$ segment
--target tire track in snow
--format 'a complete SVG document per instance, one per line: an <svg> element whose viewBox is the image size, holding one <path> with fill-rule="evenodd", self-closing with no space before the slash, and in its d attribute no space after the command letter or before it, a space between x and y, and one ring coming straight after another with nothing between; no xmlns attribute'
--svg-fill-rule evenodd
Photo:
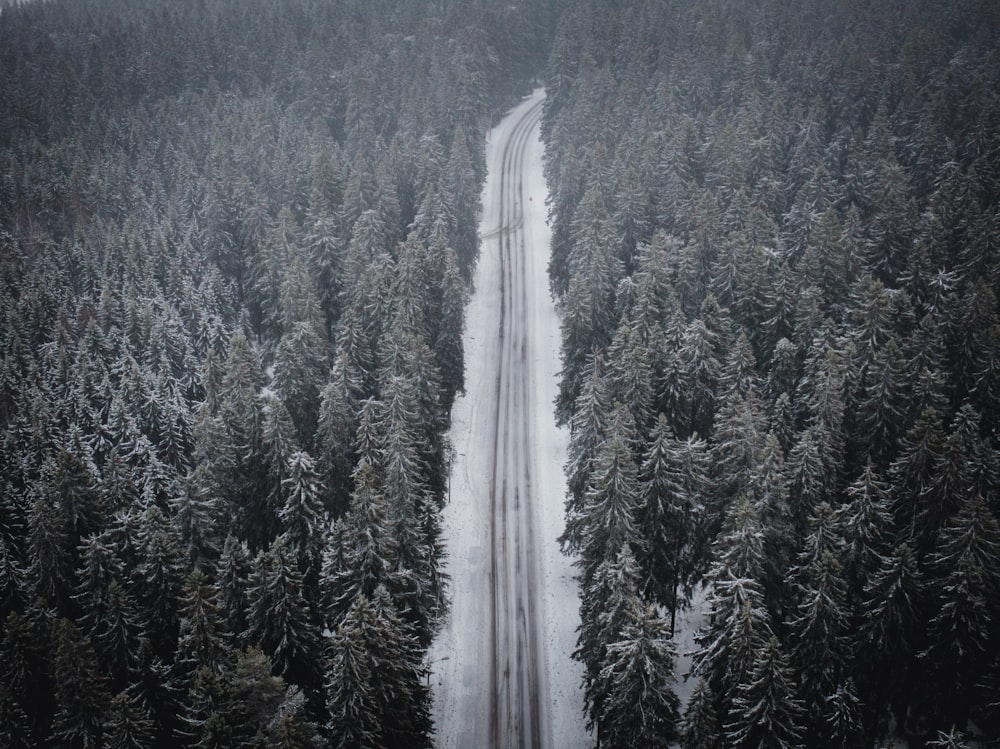
<svg viewBox="0 0 1000 749"><path fill-rule="evenodd" d="M543 736L552 735L543 726L541 699L545 674L541 667L538 565L530 470L531 442L529 395L532 384L528 355L529 333L525 325L529 302L524 258L522 169L526 149L541 118L541 100L524 113L504 145L500 178L500 212L496 234L499 244L500 270L500 304L492 466L490 493L491 587L491 677L490 747L543 747Z"/></svg>

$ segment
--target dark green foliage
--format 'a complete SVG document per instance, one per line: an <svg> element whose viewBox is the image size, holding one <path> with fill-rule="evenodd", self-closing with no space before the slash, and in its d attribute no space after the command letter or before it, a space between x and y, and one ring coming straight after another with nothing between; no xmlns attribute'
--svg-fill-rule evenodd
<svg viewBox="0 0 1000 749"><path fill-rule="evenodd" d="M111 749L149 749L154 746L154 725L139 702L123 692L115 696L111 701L107 717L104 723L104 745Z"/></svg>
<svg viewBox="0 0 1000 749"><path fill-rule="evenodd" d="M721 746L722 736L715 708L715 697L706 679L700 679L691 693L687 708L685 712L680 734L680 742L683 749L717 749Z"/></svg>
<svg viewBox="0 0 1000 749"><path fill-rule="evenodd" d="M988 736L997 733L996 667L997 615L993 576L983 564L992 552L955 555L954 550L979 544L997 525L997 319L997 187L1000 183L998 69L992 41L1000 28L1000 12L977 3L901 6L890 35L875 5L840 3L643 2L613 5L595 0L565 8L550 55L543 122L552 229L551 286L563 305L563 371L556 413L571 429L565 546L592 555L604 530L592 519L581 522L616 400L633 413L633 449L648 504L633 543L644 568L643 594L663 604L680 564L674 549L682 531L688 532L690 585L706 582L711 615L694 662L708 678L721 725L752 722L734 703L752 671L747 657L775 637L785 663L770 670L802 688L804 713L776 719L784 728L768 738L733 729L727 743L865 747L899 734L920 745L972 718L989 721ZM651 500L674 495L651 462L667 434L704 440L709 457L700 519L690 526ZM594 609L597 588L584 584L582 610ZM981 538L968 536L974 513Z"/></svg>
<svg viewBox="0 0 1000 749"><path fill-rule="evenodd" d="M385 518L376 543L363 541L376 507L356 512L351 564L336 566L347 598L386 584L423 647L446 606L440 525L451 405L463 386L462 318L478 251L479 198L485 175L485 135L492 116L523 94L544 60L556 19L551 4L404 3L233 2L83 0L77 3L0 4L0 439L0 620L5 622L4 662L17 676L17 690L0 695L0 743L174 747L183 711L191 722L183 742L196 746L313 746L325 717L322 701L323 558L343 558L330 529L349 510L354 466L367 461ZM281 675L286 682L252 719L241 712L240 668ZM54 679L69 662L50 641L49 620L75 626L59 647L77 654L93 690L76 698ZM259 644L269 660L245 656L239 667L234 653Z"/></svg>
<svg viewBox="0 0 1000 749"><path fill-rule="evenodd" d="M675 650L669 631L669 622L658 617L652 607L633 612L617 639L609 644L602 669L598 677L603 698L597 724L602 744L611 747L666 747L677 738L677 724L679 720L679 700L673 691Z"/></svg>
<svg viewBox="0 0 1000 749"><path fill-rule="evenodd" d="M251 649L242 653L220 671L206 667L199 670L191 689L184 715L184 725L181 734L190 746L207 749L211 747L321 747L317 725L309 719L301 691L278 676L272 675L272 663L260 650Z"/></svg>
<svg viewBox="0 0 1000 749"><path fill-rule="evenodd" d="M729 722L725 725L727 743L733 747L753 747L780 749L790 749L804 746L801 736L802 706L796 695L794 673L776 637L772 635L756 655L745 679L739 682L732 703Z"/></svg>
<svg viewBox="0 0 1000 749"><path fill-rule="evenodd" d="M397 614L387 591L380 586L371 600L362 594L357 597L330 643L328 676L326 688L330 720L327 727L329 737L335 746L351 747L430 746L429 693L421 680L420 650L408 626Z"/></svg>
<svg viewBox="0 0 1000 749"><path fill-rule="evenodd" d="M93 648L83 633L67 619L59 618L52 622L50 636L52 659L53 707L52 736L58 742L73 746L92 747L99 746L103 719L110 697Z"/></svg>
<svg viewBox="0 0 1000 749"><path fill-rule="evenodd" d="M317 686L317 663L319 656L318 635L313 614L305 597L304 576L294 554L283 537L278 537L269 549L259 553L252 564L247 586L247 641L254 646L259 647L272 659L276 673L295 683L313 687Z"/></svg>

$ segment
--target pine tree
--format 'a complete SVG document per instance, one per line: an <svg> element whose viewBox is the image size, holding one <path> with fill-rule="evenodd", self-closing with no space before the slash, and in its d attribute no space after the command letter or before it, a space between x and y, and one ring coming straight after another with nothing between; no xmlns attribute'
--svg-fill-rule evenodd
<svg viewBox="0 0 1000 749"><path fill-rule="evenodd" d="M226 539L217 569L215 585L218 592L220 608L227 623L228 631L232 633L238 643L243 641L247 626L248 605L247 588L252 565L249 551L246 544L242 542L233 535L229 535Z"/></svg>
<svg viewBox="0 0 1000 749"><path fill-rule="evenodd" d="M725 729L727 743L733 747L759 747L769 749L789 749L802 746L802 706L796 695L793 672L777 638L772 634L755 656L747 678L738 683Z"/></svg>
<svg viewBox="0 0 1000 749"><path fill-rule="evenodd" d="M318 578L323 540L325 511L322 505L319 478L309 453L298 451L290 455L287 476L282 482L284 502L278 513L285 540L308 581L315 582Z"/></svg>
<svg viewBox="0 0 1000 749"><path fill-rule="evenodd" d="M378 587L372 599L372 605L375 616L375 627L364 634L369 654L379 669L376 693L382 713L381 721L387 746L429 747L431 742L430 693L423 681L422 651L417 633L397 612L393 599L384 587Z"/></svg>
<svg viewBox="0 0 1000 749"><path fill-rule="evenodd" d="M723 364L718 360L717 350L722 344L714 332L702 319L695 319L686 328L681 347L678 352L679 363L684 377L684 418L678 431L683 435L691 434L708 435L711 431L715 415L718 384Z"/></svg>
<svg viewBox="0 0 1000 749"><path fill-rule="evenodd" d="M58 742L73 746L90 747L100 746L102 719L110 699L94 650L82 632L66 618L58 618L51 624L52 670L55 710L52 725L52 738Z"/></svg>
<svg viewBox="0 0 1000 749"><path fill-rule="evenodd" d="M73 577L73 558L70 534L64 519L54 506L43 497L39 497L32 503L28 521L28 543L29 557L28 578L33 585L36 595L49 606L63 608L68 604Z"/></svg>
<svg viewBox="0 0 1000 749"><path fill-rule="evenodd" d="M795 587L798 594L798 604L790 624L793 645L791 655L799 674L800 692L808 719L808 729L805 734L811 744L836 745L838 736L825 733L827 729L837 727L824 725L829 715L829 706L841 691L853 667L851 650L850 613L846 601L846 586L839 561L832 551L825 549L800 561L806 565L799 574L800 580Z"/></svg>
<svg viewBox="0 0 1000 749"><path fill-rule="evenodd" d="M587 360L583 376L583 385L572 415L571 429L567 460L564 470L567 478L567 495L565 508L567 520L566 529L559 542L564 549L578 550L582 543L580 524L577 520L582 516L585 504L585 495L598 451L603 439L608 417L609 401L603 373L603 358L595 351Z"/></svg>
<svg viewBox="0 0 1000 749"><path fill-rule="evenodd" d="M670 636L668 623L657 615L651 606L633 613L618 639L608 644L604 664L598 677L604 697L598 722L598 734L608 747L666 747L678 737L679 701L671 686L675 681L674 672L675 648Z"/></svg>
<svg viewBox="0 0 1000 749"><path fill-rule="evenodd" d="M87 459L82 458L66 449L60 449L53 460L42 469L46 477L43 490L45 501L58 511L63 517L67 531L74 546L85 536L100 529L107 521L94 474L94 469Z"/></svg>
<svg viewBox="0 0 1000 749"><path fill-rule="evenodd" d="M10 689L4 685L0 685L0 744L11 749L29 749L38 745L31 727L31 720Z"/></svg>
<svg viewBox="0 0 1000 749"><path fill-rule="evenodd" d="M609 346L606 354L607 368L607 382L610 401L622 403L631 413L633 421L640 435L645 435L652 419L653 392L651 355L646 343L641 337L635 326L629 320L623 320Z"/></svg>
<svg viewBox="0 0 1000 749"><path fill-rule="evenodd" d="M846 493L849 503L841 507L839 521L844 530L845 544L845 570L850 598L854 602L859 601L864 583L877 571L883 556L888 550L888 544L892 530L893 519L889 503L889 489L869 460L857 479L848 486Z"/></svg>
<svg viewBox="0 0 1000 749"><path fill-rule="evenodd" d="M320 387L325 383L328 367L325 353L327 346L315 324L305 321L296 321L281 337L275 352L273 385L295 425L297 443L311 448L317 428L320 399Z"/></svg>
<svg viewBox="0 0 1000 749"><path fill-rule="evenodd" d="M929 646L921 655L931 666L935 688L928 691L938 711L957 725L964 725L969 717L973 686L983 680L986 665L995 657L995 623L998 613L996 599L1000 586L1000 576L997 571L1000 563L1000 525L980 495L974 494L964 499L961 507L941 531L939 543L930 565L935 577L927 577L928 592L936 598L928 633Z"/></svg>
<svg viewBox="0 0 1000 749"><path fill-rule="evenodd" d="M681 728L680 743L682 749L720 749L721 745L722 735L715 708L715 697L709 684L704 678L700 678L692 691Z"/></svg>
<svg viewBox="0 0 1000 749"><path fill-rule="evenodd" d="M584 513L581 519L581 532L582 546L580 559L577 564L582 570L582 586L588 586L601 563L614 555L626 544L636 550L641 543L637 522L639 495L638 479L630 437L632 430L630 414L622 407L618 407L612 418L607 439L599 450L585 499Z"/></svg>
<svg viewBox="0 0 1000 749"><path fill-rule="evenodd" d="M588 588L584 589L581 598L580 616L581 622L578 632L577 648L571 656L585 665L584 697L590 725L596 725L599 719L604 693L599 679L600 671L605 664L608 645L619 639L626 623L638 604L638 572L635 558L628 546L623 546L614 558L606 560L599 566L594 579Z"/></svg>
<svg viewBox="0 0 1000 749"><path fill-rule="evenodd" d="M106 719L103 725L104 736L102 745L111 749L150 749L154 746L155 732L154 725L142 705L123 691L112 698Z"/></svg>
<svg viewBox="0 0 1000 749"><path fill-rule="evenodd" d="M867 700L881 705L890 700L892 710L899 721L904 715L915 686L912 680L915 667L915 656L923 642L925 623L923 616L924 582L912 548L908 542L901 542L884 557L878 570L865 586L861 624L857 631L859 656L866 665L867 672L859 687Z"/></svg>
<svg viewBox="0 0 1000 749"><path fill-rule="evenodd" d="M7 690L6 703L12 733L37 737L47 735L53 707L53 686L51 682L51 645L48 641L45 624L37 618L37 613L25 615L12 611L4 620L0 645L0 672L6 675L0 691ZM26 726L20 719L21 712L25 713Z"/></svg>
<svg viewBox="0 0 1000 749"><path fill-rule="evenodd" d="M374 677L370 669L370 660L365 650L362 629L373 625L371 610L366 598L359 596L329 642L327 674L325 686L329 716L326 731L332 745L346 749L366 749L380 746L380 724L372 684Z"/></svg>
<svg viewBox="0 0 1000 749"><path fill-rule="evenodd" d="M350 490L350 475L353 467L355 442L354 437L357 430L356 417L356 407L352 404L342 373L335 364L330 380L322 390L316 438L316 467L319 473L325 509L333 517L340 515L346 508Z"/></svg>
<svg viewBox="0 0 1000 749"><path fill-rule="evenodd" d="M797 507L791 502L787 485L786 466L782 459L780 444L774 434L767 434L759 456L760 463L752 470L747 491L750 502L759 517L763 543L763 584L771 611L782 613L789 602L786 583L788 570L793 561L798 537L804 524L797 517L800 513L804 514L806 509Z"/></svg>
<svg viewBox="0 0 1000 749"><path fill-rule="evenodd" d="M443 268L441 284L441 302L440 319L432 344L437 367L441 374L443 390L442 408L446 413L450 413L455 395L464 391L465 387L464 347L463 338L465 302L467 293L460 271L455 253L449 247L439 248L435 251L443 255Z"/></svg>
<svg viewBox="0 0 1000 749"><path fill-rule="evenodd" d="M204 667L220 671L226 659L228 649L226 638L228 632L219 603L219 595L202 571L196 568L187 575L179 607L180 626L174 668L184 686L188 686L199 669Z"/></svg>
<svg viewBox="0 0 1000 749"><path fill-rule="evenodd" d="M273 716L267 725L267 745L276 749L320 749L324 746L318 725L311 719L305 693L291 684L287 689Z"/></svg>
<svg viewBox="0 0 1000 749"><path fill-rule="evenodd" d="M215 485L208 469L200 465L183 481L181 493L170 501L171 518L182 547L186 552L186 558L195 564L207 564L217 560L221 551L220 529L225 526L224 509L219 499L219 488Z"/></svg>
<svg viewBox="0 0 1000 749"><path fill-rule="evenodd" d="M682 590L684 599L688 596L691 584L697 573L699 560L694 557L695 541L703 521L704 495L707 490L707 450L703 441L692 438L679 442L673 435L662 413L656 423L640 470L642 548L644 552L642 561L646 578L644 586L648 596L671 610L671 628L673 628L676 612L681 603L677 593Z"/></svg>
<svg viewBox="0 0 1000 749"><path fill-rule="evenodd" d="M261 490L247 497L250 506L242 512L245 516L243 533L252 548L259 549L270 545L279 532L280 524L278 515L283 504L283 482L287 479L292 456L301 450L292 420L282 401L270 396L263 411L262 442L263 464L267 472L262 478Z"/></svg>
<svg viewBox="0 0 1000 749"><path fill-rule="evenodd" d="M152 505L142 514L139 525L139 562L132 572L132 579L136 599L146 616L146 630L157 654L168 660L176 647L178 621L177 604L182 589L184 564L176 534L173 527L158 506Z"/></svg>
<svg viewBox="0 0 1000 749"><path fill-rule="evenodd" d="M336 555L328 554L323 576L326 621L332 626L337 625L358 595L372 596L379 585L391 586L396 566L395 540L389 532L385 501L377 486L374 467L362 462L354 475L355 487L350 509L341 526L342 532L337 536Z"/></svg>
<svg viewBox="0 0 1000 749"><path fill-rule="evenodd" d="M187 737L191 746L201 749L222 746L275 747L319 747L318 728L308 717L302 692L295 686L287 684L283 678L272 674L272 662L260 649L252 648L242 653L221 672L204 666L198 671L187 702L182 735Z"/></svg>
<svg viewBox="0 0 1000 749"><path fill-rule="evenodd" d="M273 660L275 673L305 687L317 687L316 665L318 657L318 646L312 613L305 598L303 574L283 537L279 536L268 549L260 552L253 562L247 586L247 640L260 648Z"/></svg>
<svg viewBox="0 0 1000 749"><path fill-rule="evenodd" d="M409 627L398 615L387 591L380 586L371 601L364 595L357 596L331 642L330 668L326 681L329 715L328 734L334 745L348 747L407 746L427 747L430 741L429 693L421 681L420 651Z"/></svg>

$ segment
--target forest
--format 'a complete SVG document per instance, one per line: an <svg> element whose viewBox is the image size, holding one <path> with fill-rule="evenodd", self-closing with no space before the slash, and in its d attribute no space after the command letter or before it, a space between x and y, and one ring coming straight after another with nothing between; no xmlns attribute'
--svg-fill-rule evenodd
<svg viewBox="0 0 1000 749"><path fill-rule="evenodd" d="M449 407L462 386L463 309L478 248L478 215L487 129L542 70L555 18L545 3L411 2L372 0L53 0L5 8L0 15L0 458L0 747L422 747L432 742L423 654L447 603L438 520L447 480Z"/></svg>
<svg viewBox="0 0 1000 749"><path fill-rule="evenodd" d="M0 747L431 747L434 738L424 653L449 605L439 516L447 495L450 407L463 388L463 316L475 265L486 134L496 118L539 80L546 88L543 125L552 235L550 282L562 316L562 368L556 414L570 432L564 549L578 564L585 715L601 747L763 748L972 747L1000 738L1000 4L987 0L507 0L281 0L40 0L0 11ZM690 675L677 672L676 616L692 605L706 609ZM681 679L696 682L686 705L676 694Z"/></svg>
<svg viewBox="0 0 1000 749"><path fill-rule="evenodd" d="M1000 320L997 295L1000 275L1000 7L991 2L657 1L576 3L562 15L546 70L545 134L552 229L551 283L562 308L562 369L557 414L571 429L564 547L576 554L582 595L577 658L584 664L586 707L601 746L764 747L871 747L906 738L911 746L963 747L1000 736L1000 452ZM706 609L689 677L697 682L683 713L675 691L674 616L693 600Z"/></svg>

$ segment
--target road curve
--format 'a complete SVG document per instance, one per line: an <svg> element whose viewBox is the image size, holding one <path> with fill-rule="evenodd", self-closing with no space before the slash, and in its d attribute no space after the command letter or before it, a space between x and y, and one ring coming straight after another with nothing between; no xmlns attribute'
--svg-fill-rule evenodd
<svg viewBox="0 0 1000 749"><path fill-rule="evenodd" d="M521 177L527 147L539 123L543 104L540 100L522 114L504 146L499 181L499 220L494 234L500 269L500 305L497 336L497 363L493 425L493 458L489 496L491 563L491 701L489 745L497 749L510 747L541 748L545 734L541 698L545 676L540 655L541 631L538 548L531 469L533 431L530 411L532 372L528 356L530 342L529 285L525 276L524 205L526 198Z"/></svg>

